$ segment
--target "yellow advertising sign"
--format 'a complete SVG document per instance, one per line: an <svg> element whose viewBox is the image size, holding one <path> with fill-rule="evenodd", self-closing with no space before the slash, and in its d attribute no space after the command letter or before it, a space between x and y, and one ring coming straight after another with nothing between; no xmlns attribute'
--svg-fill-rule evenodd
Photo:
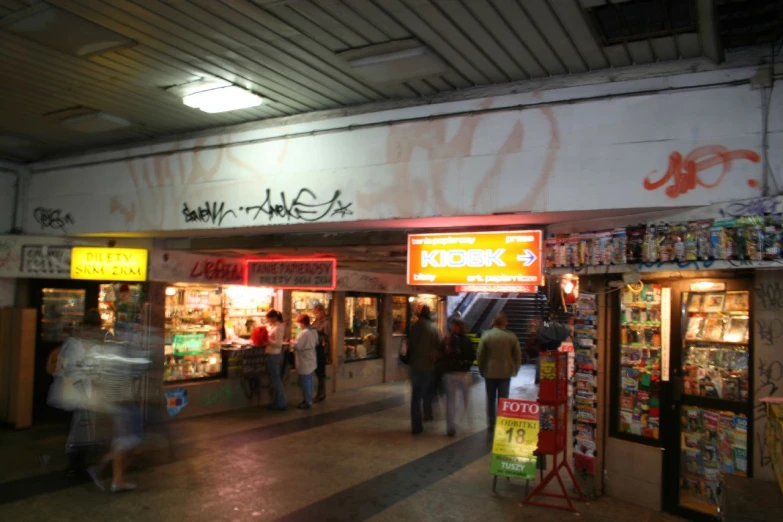
<svg viewBox="0 0 783 522"><path fill-rule="evenodd" d="M492 453L499 455L503 455L532 458L538 446L539 420L518 419L502 417L498 417L496 423Z"/></svg>
<svg viewBox="0 0 783 522"><path fill-rule="evenodd" d="M71 254L71 279L128 282L142 282L147 280L148 253L147 249L113 248L87 247L73 247Z"/></svg>

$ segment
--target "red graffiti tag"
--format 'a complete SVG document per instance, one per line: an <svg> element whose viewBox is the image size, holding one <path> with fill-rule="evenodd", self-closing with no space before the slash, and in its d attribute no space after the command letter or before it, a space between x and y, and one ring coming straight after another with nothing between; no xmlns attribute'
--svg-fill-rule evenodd
<svg viewBox="0 0 783 522"><path fill-rule="evenodd" d="M244 282L244 265L239 263L228 262L218 258L216 261L200 261L195 263L191 271L191 279L202 279L210 281L239 282Z"/></svg>
<svg viewBox="0 0 783 522"><path fill-rule="evenodd" d="M664 176L657 181L652 181L650 177L659 171L653 170L644 180L643 187L649 191L655 190L671 182L665 191L666 195L673 199L685 194L699 186L707 188L713 188L719 185L731 170L735 160L748 160L758 164L761 156L752 150L735 150L731 151L720 145L707 145L695 149L684 157L677 151L670 154L668 168ZM712 183L700 178L699 173L717 166L721 166L721 173ZM747 181L748 185L755 188L759 185L757 180L751 179Z"/></svg>

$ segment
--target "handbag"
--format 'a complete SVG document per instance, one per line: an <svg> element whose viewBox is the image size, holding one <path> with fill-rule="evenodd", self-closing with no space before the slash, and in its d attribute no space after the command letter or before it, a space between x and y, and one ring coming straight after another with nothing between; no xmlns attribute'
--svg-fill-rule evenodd
<svg viewBox="0 0 783 522"><path fill-rule="evenodd" d="M62 375L57 375L49 389L47 404L56 408L67 411L72 411L86 408L87 404L86 395L78 390L75 385L72 378Z"/></svg>

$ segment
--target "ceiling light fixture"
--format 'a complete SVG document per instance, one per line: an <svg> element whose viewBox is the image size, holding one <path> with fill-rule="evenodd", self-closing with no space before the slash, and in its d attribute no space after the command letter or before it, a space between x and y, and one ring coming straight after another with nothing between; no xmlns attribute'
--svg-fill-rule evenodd
<svg viewBox="0 0 783 522"><path fill-rule="evenodd" d="M250 108L258 106L263 103L263 98L255 94L250 91L237 86L229 86L188 94L182 98L183 103L188 106L212 114Z"/></svg>

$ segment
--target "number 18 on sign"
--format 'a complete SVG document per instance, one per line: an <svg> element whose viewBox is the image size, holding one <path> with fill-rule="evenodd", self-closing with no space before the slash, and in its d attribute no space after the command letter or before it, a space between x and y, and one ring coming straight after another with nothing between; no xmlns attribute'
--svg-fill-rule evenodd
<svg viewBox="0 0 783 522"><path fill-rule="evenodd" d="M539 419L539 406L536 402L501 398L498 405L498 414L495 428L490 473L496 475L531 480L535 478L536 466L536 458L534 454L538 447Z"/></svg>

